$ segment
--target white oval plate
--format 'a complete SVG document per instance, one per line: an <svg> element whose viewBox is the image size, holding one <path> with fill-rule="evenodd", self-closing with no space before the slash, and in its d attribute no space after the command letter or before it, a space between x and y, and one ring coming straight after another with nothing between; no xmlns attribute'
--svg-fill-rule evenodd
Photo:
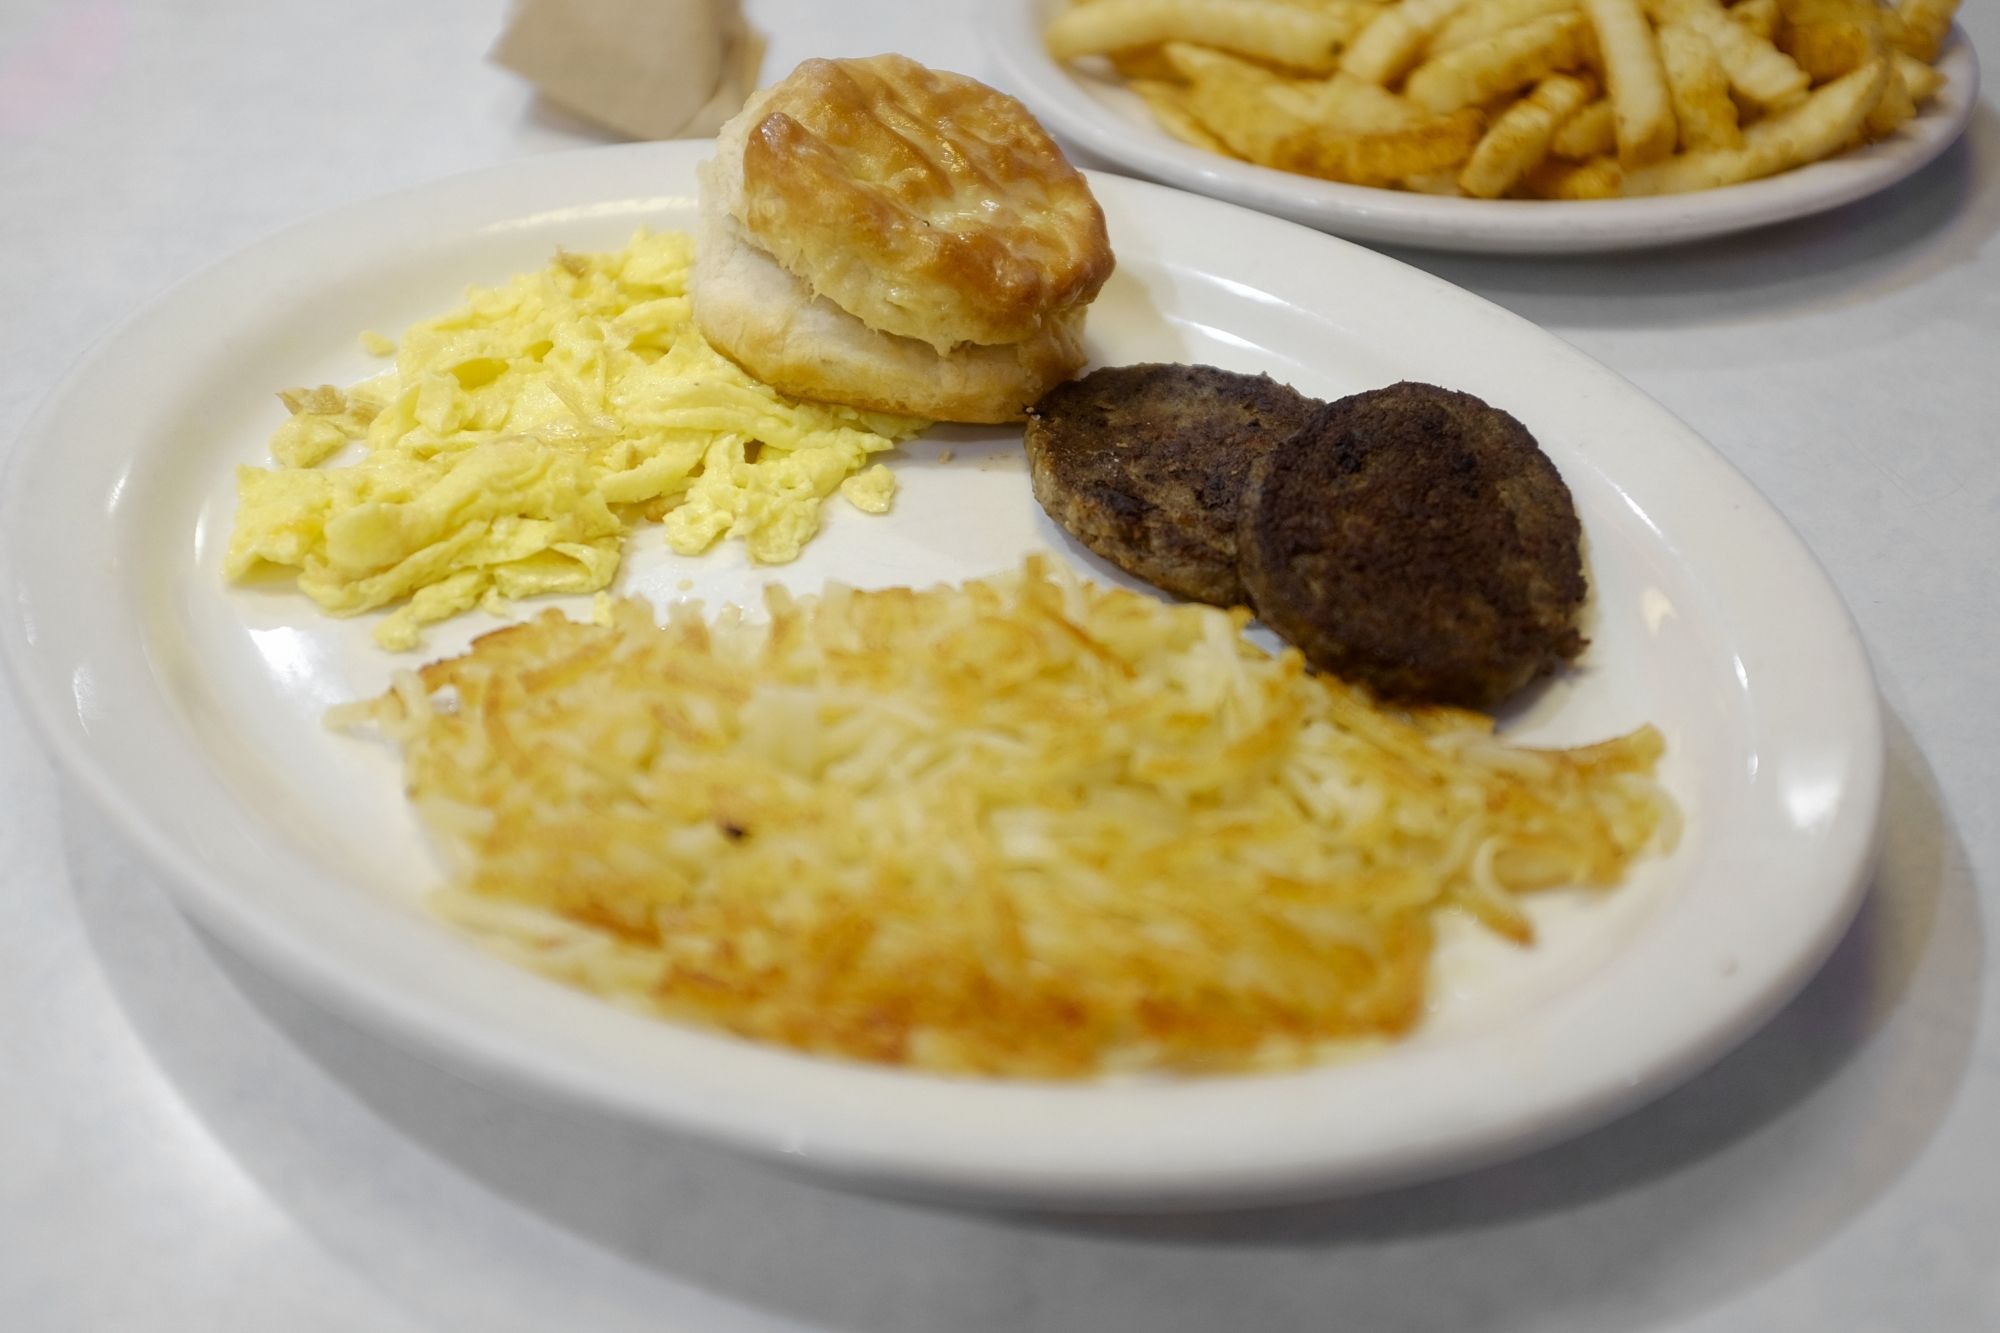
<svg viewBox="0 0 2000 1333"><path fill-rule="evenodd" d="M1264 211L1357 240L1461 251L1523 254L1600 252L1671 245L1746 230L1835 208L1894 185L1933 160L1961 134L1977 101L1979 66L1969 41L1957 27L1938 65L1948 78L1940 94L1900 131L1876 144L1781 175L1718 190L1649 198L1567 202L1451 198L1317 180L1219 156L1182 143L1158 127L1142 102L1108 73L1055 63L1041 39L1043 27L1070 0L999 0L978 8L985 44L1001 75L996 84L1020 97L1054 134L1136 174Z"/></svg>
<svg viewBox="0 0 2000 1333"><path fill-rule="evenodd" d="M1094 361L1197 360L1270 373L1326 397L1413 376L1473 391L1524 419L1570 482L1586 529L1594 587L1590 648L1581 665L1507 718L1519 738L1575 743L1654 721L1670 739L1664 773L1690 821L1682 846L1606 897L1552 893L1534 901L1543 939L1527 951L1456 929L1443 950L1431 1017L1390 1051L1298 1074L1075 1087L966 1081L826 1061L647 1020L513 968L436 923L419 902L440 871L401 796L399 767L386 746L324 730L325 706L382 690L396 660L370 646L371 620L329 620L293 591L226 589L219 575L238 464L263 462L279 386L349 382L377 368L355 345L360 329L391 331L454 304L464 284L540 267L556 250L617 246L634 228L690 225L697 144L639 145L526 159L348 209L277 236L181 284L106 340L50 399L19 443L0 508L0 562L12 604L0 641L27 708L61 763L155 861L189 910L234 945L329 1004L463 1068L884 1189L1079 1208L1191 1206L1357 1189L1505 1157L1600 1121L1681 1079L1747 1033L1800 985L1845 927L1863 886L1880 801L1880 720L1866 657L1839 599L1789 528L1719 456L1642 393L1549 335L1482 300L1366 250L1237 207L1113 176L1096 179L1121 263L1089 319ZM645 530L632 541L622 591L740 601L769 576L809 589L836 575L864 586L933 582L1010 568L1034 548L1081 557L1031 500L1016 430L937 430L894 462L904 489L886 518L831 505L826 528L795 566L751 570L736 546L684 560ZM427 651L442 656L495 622L478 617L437 630Z"/></svg>

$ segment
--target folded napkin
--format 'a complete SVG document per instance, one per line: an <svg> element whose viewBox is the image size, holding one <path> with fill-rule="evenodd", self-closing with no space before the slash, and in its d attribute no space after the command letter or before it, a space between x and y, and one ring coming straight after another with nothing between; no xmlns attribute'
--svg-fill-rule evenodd
<svg viewBox="0 0 2000 1333"><path fill-rule="evenodd" d="M755 82L764 44L744 21L738 0L519 0L490 58L531 81L552 103L619 132L644 139L710 136L740 108Z"/></svg>

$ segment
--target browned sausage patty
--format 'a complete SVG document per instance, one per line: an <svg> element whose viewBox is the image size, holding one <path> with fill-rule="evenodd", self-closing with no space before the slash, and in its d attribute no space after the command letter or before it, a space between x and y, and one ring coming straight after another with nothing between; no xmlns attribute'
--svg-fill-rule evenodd
<svg viewBox="0 0 2000 1333"><path fill-rule="evenodd" d="M1238 545L1241 576L1260 618L1318 668L1367 684L1386 697L1488 707L1578 654L1585 644L1574 623L1585 596L1578 523L1567 487L1520 421L1470 395L1407 381L1329 403L1304 428L1265 454L1245 486Z"/></svg>
<svg viewBox="0 0 2000 1333"><path fill-rule="evenodd" d="M1255 461L1306 422L1320 404L1271 379L1196 365L1143 364L1101 369L1053 390L1031 409L1024 434L1034 495L1053 519L1091 550L1129 573L1185 598L1226 606L1248 602L1236 565L1241 493Z"/></svg>

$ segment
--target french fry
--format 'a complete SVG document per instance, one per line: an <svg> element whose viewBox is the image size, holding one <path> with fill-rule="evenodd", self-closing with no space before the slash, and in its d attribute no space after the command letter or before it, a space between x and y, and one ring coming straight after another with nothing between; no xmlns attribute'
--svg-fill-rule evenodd
<svg viewBox="0 0 2000 1333"><path fill-rule="evenodd" d="M1128 80L1174 81L1178 77L1160 45L1124 49L1108 53L1106 59L1118 74Z"/></svg>
<svg viewBox="0 0 2000 1333"><path fill-rule="evenodd" d="M1340 51L1373 11L1372 7L1308 8L1275 0L1098 0L1060 12L1043 32L1049 54L1060 61L1149 46L1172 40L1191 41L1308 72L1329 72L1336 67Z"/></svg>
<svg viewBox="0 0 2000 1333"><path fill-rule="evenodd" d="M1232 90L1222 94L1264 100L1277 113L1299 123L1321 125L1344 131L1371 132L1409 128L1431 118L1431 114L1386 89L1339 72L1320 80L1290 79L1207 48L1177 41L1160 48L1170 78L1194 82L1205 80Z"/></svg>
<svg viewBox="0 0 2000 1333"><path fill-rule="evenodd" d="M1473 44L1507 28L1549 15L1569 12L1578 8L1581 0L1474 0L1470 5L1460 9L1433 34L1426 49L1426 55L1435 55L1463 46Z"/></svg>
<svg viewBox="0 0 2000 1333"><path fill-rule="evenodd" d="M1416 123L1396 128L1356 130L1298 114L1300 101L1284 91L1297 85L1253 64L1211 50L1175 43L1166 50L1189 80L1188 107L1192 114L1236 155L1265 166L1348 183L1386 186L1415 175L1453 168L1466 159L1479 138L1480 116L1471 110L1448 116L1426 116Z"/></svg>
<svg viewBox="0 0 2000 1333"><path fill-rule="evenodd" d="M1885 46L1880 9L1874 0L1779 0L1784 23L1773 44L1796 62L1815 84L1829 82L1883 55Z"/></svg>
<svg viewBox="0 0 2000 1333"><path fill-rule="evenodd" d="M1867 115L1885 88L1891 63L1884 57L1813 91L1805 101L1759 120L1744 130L1744 147L1683 154L1627 173L1622 190L1625 195L1652 195L1715 188L1771 175L1837 152L1860 132Z"/></svg>
<svg viewBox="0 0 2000 1333"><path fill-rule="evenodd" d="M1733 89L1749 104L1763 110L1777 110L1803 99L1811 85L1810 76L1775 46L1735 21L1713 0L1650 0L1649 7L1657 21L1682 23L1700 33L1709 42L1727 72Z"/></svg>
<svg viewBox="0 0 2000 1333"><path fill-rule="evenodd" d="M1743 139L1738 123L1737 107L1730 95L1727 75L1707 40L1685 25L1670 23L1658 28L1657 40L1674 107L1680 149L1685 152L1742 147Z"/></svg>
<svg viewBox="0 0 2000 1333"><path fill-rule="evenodd" d="M1938 58L1958 7L1958 0L1899 0L1888 27L1891 44L1929 65Z"/></svg>
<svg viewBox="0 0 2000 1333"><path fill-rule="evenodd" d="M1739 0L1726 11L1729 19L1744 26L1757 36L1768 42L1776 36L1781 20L1781 11L1777 0Z"/></svg>
<svg viewBox="0 0 2000 1333"><path fill-rule="evenodd" d="M1308 95L1314 118L1342 129L1358 131L1380 131L1408 128L1429 119L1430 114L1404 98L1381 87L1340 72L1310 88Z"/></svg>
<svg viewBox="0 0 2000 1333"><path fill-rule="evenodd" d="M1464 161L1479 139L1483 120L1475 110L1464 109L1403 129L1362 132L1320 131L1280 150L1279 166L1332 180L1371 185L1387 185L1416 174L1449 169Z"/></svg>
<svg viewBox="0 0 2000 1333"><path fill-rule="evenodd" d="M1050 49L1061 58L1089 54L1109 61L1167 134L1205 151L1324 179L1431 194L1494 198L1578 200L1708 189L1770 175L1892 135L1940 91L1946 77L1928 61L1949 37L1957 0L1075 0L1047 29Z"/></svg>
<svg viewBox="0 0 2000 1333"><path fill-rule="evenodd" d="M1127 81L1127 86L1143 100L1159 125L1174 137L1192 146L1224 156L1232 156L1226 144L1201 124L1188 106L1187 89L1181 83L1163 80L1134 78Z"/></svg>
<svg viewBox="0 0 2000 1333"><path fill-rule="evenodd" d="M1484 103L1499 95L1529 85L1555 72L1581 66L1588 46L1589 23L1580 12L1550 15L1505 30L1480 43L1451 50L1426 61L1408 76L1403 92L1413 101L1440 114Z"/></svg>
<svg viewBox="0 0 2000 1333"><path fill-rule="evenodd" d="M1934 67L1901 50L1893 52L1893 62L1914 104L1919 107L1937 94L1944 84L1945 76Z"/></svg>
<svg viewBox="0 0 2000 1333"><path fill-rule="evenodd" d="M1522 176L1545 157L1556 128L1590 100L1595 90L1589 80L1559 73L1541 80L1527 97L1518 100L1492 124L1475 148L1458 178L1459 187L1468 195L1479 198L1497 198L1508 192Z"/></svg>
<svg viewBox="0 0 2000 1333"><path fill-rule="evenodd" d="M1419 58L1432 33L1468 0L1405 0L1397 6L1381 8L1341 56L1339 67L1342 72L1371 83L1386 85L1405 73Z"/></svg>
<svg viewBox="0 0 2000 1333"><path fill-rule="evenodd" d="M1657 160L1673 152L1676 136L1673 105L1651 27L1637 0L1583 0L1584 9L1596 31L1614 118L1619 160L1627 169Z"/></svg>
<svg viewBox="0 0 2000 1333"><path fill-rule="evenodd" d="M1615 198L1620 195L1624 172L1615 157L1606 155L1581 163L1547 159L1529 171L1523 182L1523 192L1530 197L1541 199L1574 200Z"/></svg>
<svg viewBox="0 0 2000 1333"><path fill-rule="evenodd" d="M1916 114L1916 103L1905 82L1900 68L1894 60L1889 59L1889 72L1882 95L1868 114L1863 127L1864 138L1873 141L1893 133Z"/></svg>
<svg viewBox="0 0 2000 1333"><path fill-rule="evenodd" d="M1276 89L1295 86L1295 81L1281 76L1271 69L1205 44L1171 40L1160 48L1166 66L1173 76L1197 85L1205 83L1241 100L1262 103Z"/></svg>
<svg viewBox="0 0 2000 1333"><path fill-rule="evenodd" d="M1577 162L1583 162L1615 152L1616 146L1613 108L1608 99L1600 98L1586 106L1559 126L1551 142L1550 150L1555 156Z"/></svg>

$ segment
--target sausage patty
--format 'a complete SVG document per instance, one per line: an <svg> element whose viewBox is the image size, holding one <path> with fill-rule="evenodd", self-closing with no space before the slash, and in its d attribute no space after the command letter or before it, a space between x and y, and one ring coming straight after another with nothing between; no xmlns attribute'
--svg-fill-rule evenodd
<svg viewBox="0 0 2000 1333"><path fill-rule="evenodd" d="M1245 604L1248 599L1238 572L1238 536L1242 491L1255 461L1306 423L1319 403L1263 375L1245 375L1199 365L1143 364L1102 369L1052 390L1030 411L1025 437L1034 495L1053 519L1090 549L1118 567L1178 596L1223 606Z"/></svg>
<svg viewBox="0 0 2000 1333"><path fill-rule="evenodd" d="M1520 421L1468 394L1407 381L1326 404L1305 427L1263 454L1245 485L1237 545L1242 581L1260 618L1318 668L1367 684L1384 697L1487 707L1578 654L1585 644L1574 623L1586 593L1578 522L1567 487Z"/></svg>

